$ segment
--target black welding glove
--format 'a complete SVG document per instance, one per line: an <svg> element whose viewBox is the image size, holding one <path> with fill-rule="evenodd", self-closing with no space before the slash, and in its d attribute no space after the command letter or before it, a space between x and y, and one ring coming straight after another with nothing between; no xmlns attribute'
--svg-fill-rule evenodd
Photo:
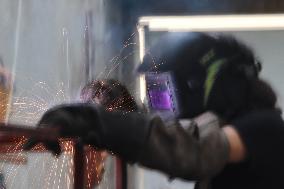
<svg viewBox="0 0 284 189"><path fill-rule="evenodd" d="M220 171L227 162L228 154L228 144L225 135L220 128L220 124L217 117L211 114L203 114L193 121L191 120L178 120L168 125L158 117L148 117L145 115L137 113L107 112L102 109L90 104L74 104L72 105L64 105L58 106L46 112L39 123L39 127L55 127L60 129L60 135L63 137L80 137L85 144L89 144L97 148L108 150L121 157L128 162L137 163L150 168L159 170L167 174L171 177L178 177L190 180L207 180ZM60 153L60 148L57 141L43 141L46 146L56 154ZM25 149L29 149L39 142L31 139L25 144Z"/></svg>
<svg viewBox="0 0 284 189"><path fill-rule="evenodd" d="M148 135L150 124L149 125L150 120L141 114L137 113L108 112L103 109L92 104L78 103L80 104L70 104L57 106L47 111L40 120L38 124L39 127L54 127L59 128L61 138L80 138L85 144L89 144L99 149L106 149L116 154L118 154L126 160L131 161L136 161L138 154ZM58 141L41 141L31 138L24 146L24 150L29 150L38 143L41 142L45 145L47 149L51 151L55 154L60 154L61 150Z"/></svg>

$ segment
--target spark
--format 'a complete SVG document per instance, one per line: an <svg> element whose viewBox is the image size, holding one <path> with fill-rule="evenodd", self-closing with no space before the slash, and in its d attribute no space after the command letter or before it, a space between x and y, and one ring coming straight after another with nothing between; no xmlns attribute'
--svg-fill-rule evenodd
<svg viewBox="0 0 284 189"><path fill-rule="evenodd" d="M27 80L31 85L27 88L21 88L21 86L17 86L17 93L11 96L11 103L9 104L4 103L4 106L9 106L11 111L10 110L9 120L18 123L36 126L37 121L39 120L43 113L47 111L51 107L66 102L70 102L69 82L67 90L65 87L65 83L60 81L52 84L45 81L33 81L33 78L26 77L21 80ZM36 163L32 166L29 167L28 173L33 171L35 169L41 169L40 175L32 178L31 186L35 187L38 180L44 178L44 182L41 188L60 188L63 182L66 182L67 188L72 188L74 181L74 161L72 157L75 155L74 150L73 141L63 144L64 151L65 151L59 159L54 158L50 155L44 155L43 160L39 155L38 157L34 154L36 162L42 162L40 168L36 167ZM102 176L102 170L105 166L105 158L101 152L95 151L93 150L91 154L85 157L87 174L86 181L87 188L90 188L94 181L91 179L95 178L97 184L104 182L106 182L106 176ZM127 59L135 55L137 51L133 50L125 55L125 53L128 49L136 46L137 44L131 41L138 33L134 32L127 41L123 43L123 47L118 54L110 60L111 65L110 67L106 66L105 71L102 73L107 79L113 71L117 70L120 65L125 63ZM122 94L111 101L110 104L107 108L111 111L119 109L124 109L126 113L134 111L135 108L132 103L134 99L125 94ZM6 173L5 183L10 184L8 185L13 187L22 165L16 165L16 164L9 167ZM6 152L15 154L15 160L17 157L30 155L29 152L23 152L18 149L26 142L27 138L23 138L14 145L16 146L10 146ZM9 162L5 161L0 163L1 171L5 168ZM109 86L105 92L114 90L119 85L112 85L114 86ZM40 151L44 150L43 146L39 145L34 148L34 150ZM67 31L63 30L63 35L67 36L68 35ZM65 63L69 66L69 61L67 58ZM65 50L68 50L69 47L67 43Z"/></svg>

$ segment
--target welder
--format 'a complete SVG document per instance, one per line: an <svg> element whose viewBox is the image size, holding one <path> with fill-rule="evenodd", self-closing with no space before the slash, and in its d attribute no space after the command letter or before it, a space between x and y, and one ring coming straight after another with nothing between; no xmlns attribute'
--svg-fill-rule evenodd
<svg viewBox="0 0 284 189"><path fill-rule="evenodd" d="M39 127L59 127L62 137L80 137L85 144L90 144L96 148L109 150L131 163L137 163L143 166L164 172L172 179L177 177L188 180L197 182L196 188L229 189L251 189L284 188L284 147L284 126L280 111L276 106L277 97L271 87L259 77L261 65L250 48L232 37L212 35L201 33L167 33L147 53L138 69L138 73L145 75L149 114L139 113L108 112L97 106L88 104L68 104L56 106L45 113L38 124ZM57 141L47 141L45 146L55 153L61 153ZM38 141L31 139L26 145L26 149L32 148Z"/></svg>

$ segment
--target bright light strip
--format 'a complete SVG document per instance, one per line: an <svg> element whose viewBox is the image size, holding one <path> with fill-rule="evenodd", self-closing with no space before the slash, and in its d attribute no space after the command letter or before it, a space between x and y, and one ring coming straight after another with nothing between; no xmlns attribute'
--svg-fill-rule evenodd
<svg viewBox="0 0 284 189"><path fill-rule="evenodd" d="M141 63L145 54L145 31L143 25L142 27L138 27L139 41L139 53L140 51L139 56Z"/></svg>
<svg viewBox="0 0 284 189"><path fill-rule="evenodd" d="M140 27L138 27L139 41L139 53L140 51L139 55L140 61L141 63L145 54L145 34L144 27L142 26ZM143 75L141 75L139 79L140 89L140 99L142 103L144 103L146 96L146 85L145 76Z"/></svg>
<svg viewBox="0 0 284 189"><path fill-rule="evenodd" d="M258 14L256 15L217 15L195 16L157 16L141 17L139 20L139 26L148 26L150 31L237 31L260 30L284 30L284 14Z"/></svg>

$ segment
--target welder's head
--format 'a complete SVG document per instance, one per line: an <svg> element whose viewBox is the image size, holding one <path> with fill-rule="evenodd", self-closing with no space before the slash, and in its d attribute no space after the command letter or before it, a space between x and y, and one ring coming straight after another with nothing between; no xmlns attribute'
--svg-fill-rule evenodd
<svg viewBox="0 0 284 189"><path fill-rule="evenodd" d="M247 97L249 88L249 80L258 79L258 74L260 70L260 65L256 60L251 50L241 43L231 37L219 36L212 36L202 33L167 33L153 46L145 56L142 63L138 69L139 72L145 74L149 106L151 110L161 112L168 117L187 118L191 118L205 111L211 110L228 119L238 114L246 108Z"/></svg>

